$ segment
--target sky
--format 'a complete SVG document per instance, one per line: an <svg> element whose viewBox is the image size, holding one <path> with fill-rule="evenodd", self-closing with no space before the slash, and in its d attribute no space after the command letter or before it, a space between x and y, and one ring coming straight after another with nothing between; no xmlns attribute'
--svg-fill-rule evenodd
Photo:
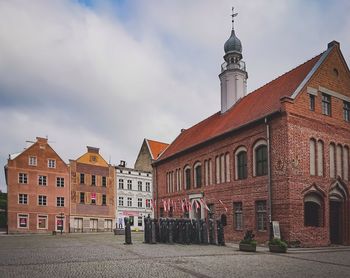
<svg viewBox="0 0 350 278"><path fill-rule="evenodd" d="M128 168L133 166L144 138L171 143L183 128L187 128L220 110L220 85L218 76L224 55L223 46L230 35L231 25L231 6L239 13L235 20L235 30L243 45L243 59L246 63L248 74L248 92L252 91L327 49L327 43L333 40L339 41L345 60L350 63L350 16L350 1L302 0L223 0L219 1L203 0L126 1L68 0L14 0L0 1L0 164L5 166L9 154L20 152L37 137L48 137L49 143L64 160L75 159L85 153L87 145L97 147L106 160L113 164L118 164L120 160L126 160ZM0 190L6 191L4 171L0 170Z"/></svg>

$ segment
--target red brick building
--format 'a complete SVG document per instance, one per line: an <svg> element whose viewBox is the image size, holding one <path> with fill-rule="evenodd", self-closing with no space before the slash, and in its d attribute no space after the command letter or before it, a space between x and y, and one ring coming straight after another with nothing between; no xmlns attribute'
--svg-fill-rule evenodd
<svg viewBox="0 0 350 278"><path fill-rule="evenodd" d="M221 111L213 115L188 129L182 131L154 164L154 196L158 201L156 216L164 216L169 214L164 207L164 201L171 205L167 205L171 215L178 217L186 215L180 207L183 200L189 200L194 208L188 212L190 218L208 218L208 212L201 203L199 210L195 209L200 200L204 199L216 218L226 213L225 239L237 241L241 240L246 229L253 229L257 239L261 242L269 240L271 221L279 221L282 239L303 246L324 246L331 243L350 244L349 158L350 134L350 72L341 52L339 43L334 41L330 43L325 51L249 94L246 94L246 82L248 77L242 57L242 46L233 29L231 35L225 46L225 61L221 68Z"/></svg>
<svg viewBox="0 0 350 278"><path fill-rule="evenodd" d="M14 155L10 155L5 170L5 175L7 184L8 200L8 233L45 233L60 230L61 224L64 232L68 230L69 200L69 174L67 165L57 154L48 143L47 139L37 137L37 141L20 153Z"/></svg>
<svg viewBox="0 0 350 278"><path fill-rule="evenodd" d="M116 197L115 190L115 168L106 162L103 157L99 154L99 148L87 147L87 152L76 160L70 160L71 194L70 225L70 232L94 232L111 231L115 226L115 220L116 206L115 201Z"/></svg>

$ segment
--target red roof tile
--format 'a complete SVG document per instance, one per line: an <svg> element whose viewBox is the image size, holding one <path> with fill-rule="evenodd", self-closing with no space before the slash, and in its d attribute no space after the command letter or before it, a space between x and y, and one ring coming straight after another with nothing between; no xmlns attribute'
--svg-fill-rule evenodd
<svg viewBox="0 0 350 278"><path fill-rule="evenodd" d="M149 147L150 153L151 153L152 159L157 159L160 154L170 145L162 142L146 139Z"/></svg>
<svg viewBox="0 0 350 278"><path fill-rule="evenodd" d="M236 103L236 104L222 115L220 111L215 114L184 131L173 141L161 156L160 161L175 154L199 144L258 119L280 110L281 104L280 99L285 96L290 97L307 75L312 69L320 58L323 53L309 60L303 64L284 74L247 95Z"/></svg>

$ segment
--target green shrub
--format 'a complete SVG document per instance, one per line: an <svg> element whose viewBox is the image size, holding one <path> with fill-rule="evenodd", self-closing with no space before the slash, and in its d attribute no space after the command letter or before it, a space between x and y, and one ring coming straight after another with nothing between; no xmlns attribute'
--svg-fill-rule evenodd
<svg viewBox="0 0 350 278"><path fill-rule="evenodd" d="M282 241L282 240L277 238L273 238L273 239L269 241L269 245L276 245L280 247L285 250L288 248L286 247L288 247L286 242Z"/></svg>
<svg viewBox="0 0 350 278"><path fill-rule="evenodd" d="M248 244L256 246L258 241L254 240L255 235L254 235L252 230L247 230L245 234L244 239L239 242L242 244Z"/></svg>

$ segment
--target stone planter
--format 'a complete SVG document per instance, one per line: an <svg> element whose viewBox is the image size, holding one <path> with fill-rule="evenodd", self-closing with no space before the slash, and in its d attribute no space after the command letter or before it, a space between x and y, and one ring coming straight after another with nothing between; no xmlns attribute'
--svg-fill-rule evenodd
<svg viewBox="0 0 350 278"><path fill-rule="evenodd" d="M279 253L286 253L287 251L288 250L278 245L269 245L269 250L270 252Z"/></svg>
<svg viewBox="0 0 350 278"><path fill-rule="evenodd" d="M239 250L241 251L252 252L256 252L256 245L241 243L239 245Z"/></svg>
<svg viewBox="0 0 350 278"><path fill-rule="evenodd" d="M124 229L113 229L114 233L114 235L124 235L125 233Z"/></svg>

